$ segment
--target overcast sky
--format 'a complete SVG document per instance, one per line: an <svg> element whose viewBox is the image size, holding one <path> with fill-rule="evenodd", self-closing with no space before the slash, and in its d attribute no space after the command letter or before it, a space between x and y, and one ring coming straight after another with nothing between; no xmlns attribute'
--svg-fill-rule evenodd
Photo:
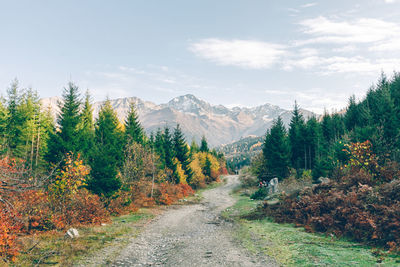
<svg viewBox="0 0 400 267"><path fill-rule="evenodd" d="M296 99L301 107L321 113L325 108L329 110L344 108L351 93L361 98L383 71L390 75L396 70L400 70L400 0L338 0L332 1L270 0L211 0L191 1L187 0L131 1L114 0L104 1L96 0L40 1L0 0L0 88L3 95L12 80L17 77L23 87L31 87L37 90L42 97L61 95L62 89L69 81L73 81L84 90L89 89L96 100L129 96L135 96L158 103L163 103L176 96L191 93L213 104L252 106L269 103L289 109Z"/></svg>

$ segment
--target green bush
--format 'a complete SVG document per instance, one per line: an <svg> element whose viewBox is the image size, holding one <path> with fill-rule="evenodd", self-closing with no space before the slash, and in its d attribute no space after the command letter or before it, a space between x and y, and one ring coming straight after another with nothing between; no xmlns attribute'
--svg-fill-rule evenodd
<svg viewBox="0 0 400 267"><path fill-rule="evenodd" d="M268 195L267 192L266 188L259 188L258 190L253 193L250 197L251 199L256 200L262 200Z"/></svg>

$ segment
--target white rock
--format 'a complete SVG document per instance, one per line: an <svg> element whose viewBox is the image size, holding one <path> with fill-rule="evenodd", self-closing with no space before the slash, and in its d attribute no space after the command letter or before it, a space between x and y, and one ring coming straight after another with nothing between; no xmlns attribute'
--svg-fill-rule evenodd
<svg viewBox="0 0 400 267"><path fill-rule="evenodd" d="M77 238L79 237L79 233L77 229L73 228L71 228L66 232L65 237L66 238L68 238L72 239Z"/></svg>

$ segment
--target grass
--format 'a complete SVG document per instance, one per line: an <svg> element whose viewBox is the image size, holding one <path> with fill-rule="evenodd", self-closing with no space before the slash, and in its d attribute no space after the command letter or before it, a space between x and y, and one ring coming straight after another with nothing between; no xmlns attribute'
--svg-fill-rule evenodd
<svg viewBox="0 0 400 267"><path fill-rule="evenodd" d="M389 254L355 242L349 241L345 239L313 233L306 233L303 228L298 228L290 224L281 224L275 223L267 218L260 220L248 220L241 218L256 208L258 202L250 200L248 196L241 195L239 191L232 195L238 200L234 206L224 211L223 216L224 218L237 221L239 226L235 233L235 238L246 248L251 252L255 254L267 255L273 258L279 263L285 266L400 266L400 255Z"/></svg>
<svg viewBox="0 0 400 267"><path fill-rule="evenodd" d="M22 241L25 253L22 252L14 266L36 266L40 265L55 266L70 266L77 262L84 256L90 255L111 244L114 240L118 239L118 244L122 245L128 242L129 238L136 235L140 232L141 226L150 219L154 217L155 209L141 209L136 213L112 218L112 223L103 226L85 227L77 228L81 237L72 240L64 238L64 232L54 231L23 237Z"/></svg>

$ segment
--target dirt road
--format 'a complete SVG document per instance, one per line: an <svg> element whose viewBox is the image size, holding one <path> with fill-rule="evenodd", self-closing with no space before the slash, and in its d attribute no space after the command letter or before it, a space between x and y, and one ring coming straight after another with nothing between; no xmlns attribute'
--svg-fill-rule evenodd
<svg viewBox="0 0 400 267"><path fill-rule="evenodd" d="M204 199L200 204L179 206L168 210L161 215L154 221L148 225L138 237L132 239L131 243L123 249L111 266L226 266L277 266L274 262L267 258L261 259L250 255L236 242L231 237L233 224L220 219L219 215L225 209L233 205L235 201L229 194L232 189L238 184L238 176L228 176L226 184L216 188L203 192Z"/></svg>

